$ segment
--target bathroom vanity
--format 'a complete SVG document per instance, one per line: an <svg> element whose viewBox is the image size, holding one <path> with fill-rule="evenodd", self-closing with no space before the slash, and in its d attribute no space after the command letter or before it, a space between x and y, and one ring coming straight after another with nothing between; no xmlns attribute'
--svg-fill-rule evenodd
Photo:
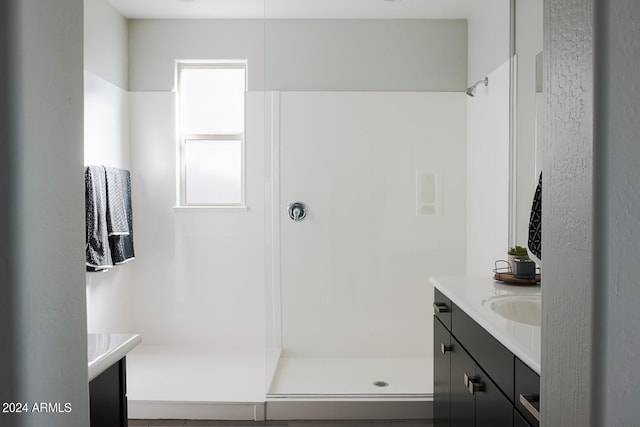
<svg viewBox="0 0 640 427"><path fill-rule="evenodd" d="M540 286L523 287L500 284L488 278L448 277L430 279L434 287L434 425L438 427L450 426L535 427L539 425L540 323Z"/></svg>
<svg viewBox="0 0 640 427"><path fill-rule="evenodd" d="M88 363L90 406L90 427L110 427L119 426L124 427L128 426L126 379L126 354L141 342L141 337L136 334L88 334Z"/></svg>

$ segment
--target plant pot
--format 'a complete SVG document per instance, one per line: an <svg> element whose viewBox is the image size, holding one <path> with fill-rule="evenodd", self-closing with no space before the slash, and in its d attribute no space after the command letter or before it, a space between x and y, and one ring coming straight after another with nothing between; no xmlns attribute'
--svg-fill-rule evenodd
<svg viewBox="0 0 640 427"><path fill-rule="evenodd" d="M508 255L508 261L511 268L511 271L515 273L515 268L516 268L515 264L515 260L519 259L526 260L524 259L528 260L531 259L527 256L529 255Z"/></svg>
<svg viewBox="0 0 640 427"><path fill-rule="evenodd" d="M513 271L516 278L525 279L530 279L535 278L536 274L536 265L534 261L528 258L516 258L514 261L515 267Z"/></svg>

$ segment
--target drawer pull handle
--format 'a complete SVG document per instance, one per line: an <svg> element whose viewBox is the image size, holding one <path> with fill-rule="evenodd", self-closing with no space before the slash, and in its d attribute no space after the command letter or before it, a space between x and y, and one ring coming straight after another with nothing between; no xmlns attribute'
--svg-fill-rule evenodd
<svg viewBox="0 0 640 427"><path fill-rule="evenodd" d="M464 373L463 376L463 383L472 395L478 392L484 391L484 385L480 380L479 382L478 377L469 376L468 374Z"/></svg>
<svg viewBox="0 0 640 427"><path fill-rule="evenodd" d="M470 394L474 395L476 392L480 392L484 391L484 385L483 383L476 380L470 380L469 382L468 389L470 393Z"/></svg>
<svg viewBox="0 0 640 427"><path fill-rule="evenodd" d="M524 407L536 420L540 421L540 414L539 410L534 407L533 404L539 402L539 396L535 395L525 395L519 394L519 401Z"/></svg>
<svg viewBox="0 0 640 427"><path fill-rule="evenodd" d="M442 354L446 354L446 352L449 352L453 351L453 346L444 344L445 343L441 343L441 350Z"/></svg>
<svg viewBox="0 0 640 427"><path fill-rule="evenodd" d="M435 303L433 304L434 312L437 313L447 313L450 311L448 306L446 304L442 303Z"/></svg>

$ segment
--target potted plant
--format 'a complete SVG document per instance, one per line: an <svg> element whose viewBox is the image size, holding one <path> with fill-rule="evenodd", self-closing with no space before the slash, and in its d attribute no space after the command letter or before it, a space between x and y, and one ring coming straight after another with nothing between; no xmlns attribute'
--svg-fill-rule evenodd
<svg viewBox="0 0 640 427"><path fill-rule="evenodd" d="M511 267L512 271L515 271L515 259L529 259L528 252L526 248L521 246L515 245L517 246L509 248L508 253L508 260Z"/></svg>

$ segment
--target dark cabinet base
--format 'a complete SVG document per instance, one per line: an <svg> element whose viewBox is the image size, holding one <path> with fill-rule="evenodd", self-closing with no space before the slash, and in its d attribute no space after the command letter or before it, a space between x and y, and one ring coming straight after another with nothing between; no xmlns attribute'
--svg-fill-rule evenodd
<svg viewBox="0 0 640 427"><path fill-rule="evenodd" d="M510 351L455 304L436 289L434 296L434 377L434 427L527 427L539 425L531 412L518 401L519 394L531 396L533 411L538 411L537 401L539 394L539 376L523 363Z"/></svg>
<svg viewBox="0 0 640 427"><path fill-rule="evenodd" d="M125 357L95 378L89 383L90 401L90 423L91 427L126 427L128 423L126 387L126 366Z"/></svg>

